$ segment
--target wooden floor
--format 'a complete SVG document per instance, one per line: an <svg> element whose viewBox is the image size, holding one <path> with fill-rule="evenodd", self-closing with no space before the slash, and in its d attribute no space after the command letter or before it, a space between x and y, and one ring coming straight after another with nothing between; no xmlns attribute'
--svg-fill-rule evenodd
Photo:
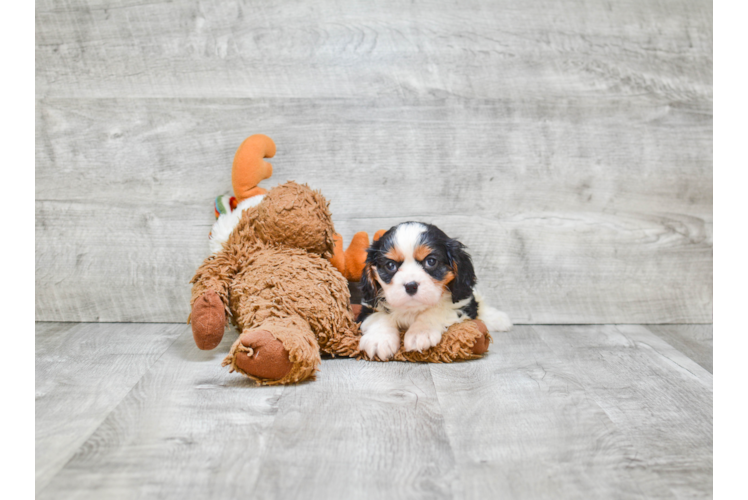
<svg viewBox="0 0 748 500"><path fill-rule="evenodd" d="M235 335L229 332L218 350L202 353L193 344L189 326L181 324L36 323L36 493L38 498L321 498L709 498L712 493L712 325L665 325L518 326L509 333L496 335L488 356L480 360L449 365L363 362L349 359L324 360L317 381L288 387L259 387L219 365Z"/></svg>

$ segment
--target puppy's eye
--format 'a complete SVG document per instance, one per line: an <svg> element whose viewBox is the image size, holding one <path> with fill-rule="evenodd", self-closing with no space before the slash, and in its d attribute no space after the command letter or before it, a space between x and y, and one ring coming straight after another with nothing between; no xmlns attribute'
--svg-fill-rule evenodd
<svg viewBox="0 0 748 500"><path fill-rule="evenodd" d="M396 271L397 270L397 266L395 262L391 260L390 260L385 263L385 267L387 271L392 272Z"/></svg>
<svg viewBox="0 0 748 500"><path fill-rule="evenodd" d="M427 257L424 262L425 266L427 269L431 269L435 267L437 263L437 260L433 257Z"/></svg>

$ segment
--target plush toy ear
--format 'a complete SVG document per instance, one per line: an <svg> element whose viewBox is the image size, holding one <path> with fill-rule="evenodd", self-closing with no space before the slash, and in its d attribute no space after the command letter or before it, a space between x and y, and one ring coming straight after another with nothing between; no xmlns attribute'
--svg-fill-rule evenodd
<svg viewBox="0 0 748 500"><path fill-rule="evenodd" d="M455 276L448 286L452 294L452 299L453 303L469 298L472 294L477 280L470 255L467 252L463 244L456 240L452 239L447 242L447 256L449 260L449 264Z"/></svg>

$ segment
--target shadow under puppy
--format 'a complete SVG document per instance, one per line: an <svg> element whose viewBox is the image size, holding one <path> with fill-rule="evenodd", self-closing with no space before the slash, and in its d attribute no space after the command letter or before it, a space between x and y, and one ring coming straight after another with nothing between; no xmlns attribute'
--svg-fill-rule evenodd
<svg viewBox="0 0 748 500"><path fill-rule="evenodd" d="M513 325L506 314L486 305L481 296L474 288L477 280L470 256L461 242L450 238L436 226L418 222L405 222L393 227L367 249L367 259L360 283L362 294L362 307L357 319L361 324L362 335L358 348L372 358L376 356L382 360L392 359L401 349L401 330L406 330L402 341L405 352L423 352L438 344L449 327L465 320L481 320L491 331L507 331Z"/></svg>

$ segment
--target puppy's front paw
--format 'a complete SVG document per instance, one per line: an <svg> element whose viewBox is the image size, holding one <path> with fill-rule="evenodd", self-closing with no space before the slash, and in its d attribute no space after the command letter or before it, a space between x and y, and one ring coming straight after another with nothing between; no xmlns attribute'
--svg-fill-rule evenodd
<svg viewBox="0 0 748 500"><path fill-rule="evenodd" d="M377 355L381 361L385 361L393 357L400 347L400 335L397 330L388 328L381 326L373 326L365 332L360 341L359 346L359 350L366 352L370 359Z"/></svg>
<svg viewBox="0 0 748 500"><path fill-rule="evenodd" d="M442 331L436 328L423 326L414 324L407 331L404 338L404 346L406 351L417 351L422 352L436 345L440 342L442 335Z"/></svg>

